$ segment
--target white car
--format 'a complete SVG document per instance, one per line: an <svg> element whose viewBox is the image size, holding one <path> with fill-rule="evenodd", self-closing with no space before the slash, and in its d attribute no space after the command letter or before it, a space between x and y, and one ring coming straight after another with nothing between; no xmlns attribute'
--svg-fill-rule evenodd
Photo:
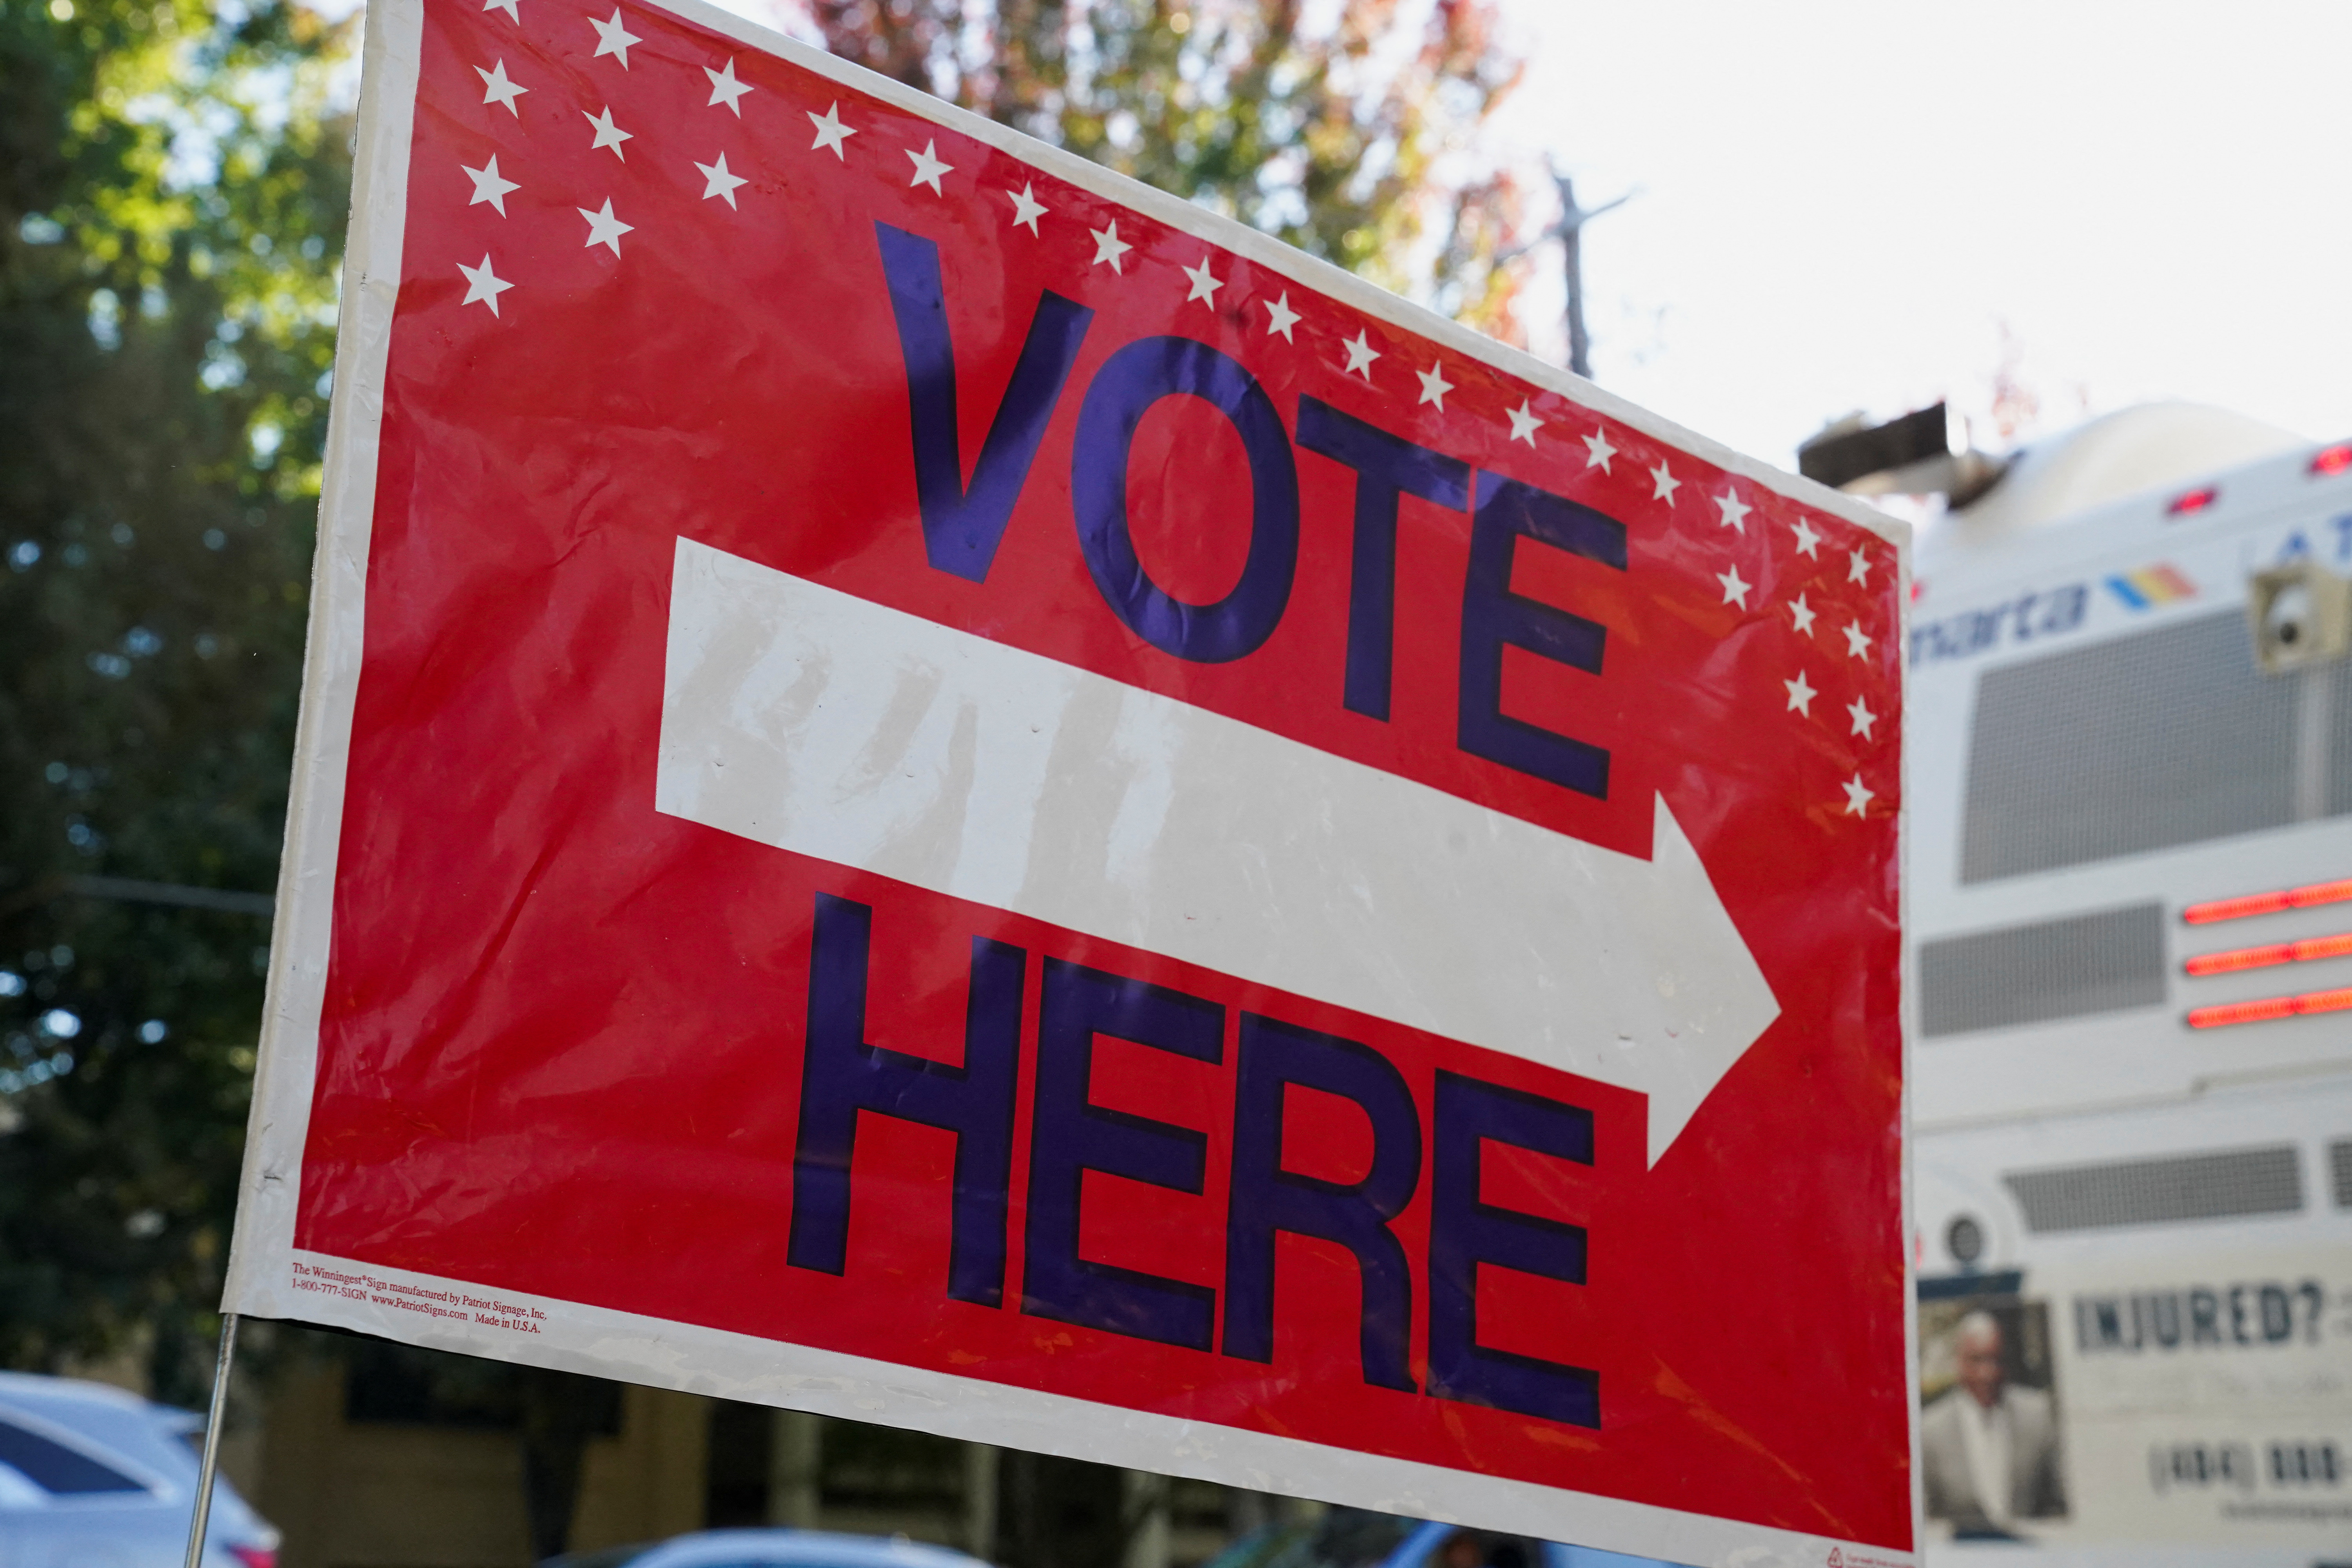
<svg viewBox="0 0 2352 1568"><path fill-rule="evenodd" d="M48 1568L57 1563L103 1563L108 1568L181 1568L184 1556L198 1472L202 1416L154 1404L110 1386L55 1377L0 1373L0 1568ZM279 1533L259 1518L222 1477L214 1496L203 1568L275 1568Z"/></svg>

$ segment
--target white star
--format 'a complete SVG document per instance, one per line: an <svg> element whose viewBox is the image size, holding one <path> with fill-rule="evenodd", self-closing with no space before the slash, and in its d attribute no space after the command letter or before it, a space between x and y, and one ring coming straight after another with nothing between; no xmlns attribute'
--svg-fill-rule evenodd
<svg viewBox="0 0 2352 1568"><path fill-rule="evenodd" d="M1874 798L1874 793L1864 785L1858 773L1842 786L1847 796L1846 815L1864 816L1868 803Z"/></svg>
<svg viewBox="0 0 2352 1568"><path fill-rule="evenodd" d="M495 317L499 314L498 300L499 294L514 285L497 279L492 270L490 257L486 253L478 268L458 263L458 269L467 279L468 289L460 306L479 301L487 304Z"/></svg>
<svg viewBox="0 0 2352 1568"><path fill-rule="evenodd" d="M505 75L502 58L497 61L492 69L485 70L478 67L474 68L484 81L486 89L483 104L499 103L508 108L512 115L519 119L519 110L514 100L530 89L513 84Z"/></svg>
<svg viewBox="0 0 2352 1568"><path fill-rule="evenodd" d="M1675 493L1684 482L1673 478L1666 463L1662 459L1660 465L1650 472L1654 481L1654 499L1664 500L1671 507L1674 503Z"/></svg>
<svg viewBox="0 0 2352 1568"><path fill-rule="evenodd" d="M953 172L953 167L936 157L936 141L931 139L921 153L907 150L906 154L913 163L914 171L908 188L927 184L938 195L943 195L940 181L943 174Z"/></svg>
<svg viewBox="0 0 2352 1568"><path fill-rule="evenodd" d="M1113 267L1115 274L1123 272L1122 257L1134 247L1118 239L1116 221L1114 218L1104 230L1089 230L1097 244L1097 250L1089 265L1098 265L1107 262Z"/></svg>
<svg viewBox="0 0 2352 1568"><path fill-rule="evenodd" d="M1788 710L1795 710L1810 718L1810 702L1818 692L1809 685L1801 669L1795 679L1782 681L1788 694Z"/></svg>
<svg viewBox="0 0 2352 1568"><path fill-rule="evenodd" d="M1720 525L1729 527L1744 534L1744 520L1751 509L1738 499L1734 490L1728 489L1715 500L1721 514Z"/></svg>
<svg viewBox="0 0 2352 1568"><path fill-rule="evenodd" d="M1299 314L1287 306L1286 289L1276 301L1265 302L1269 314L1267 331L1269 335L1278 332L1288 342L1295 342L1293 328L1300 319Z"/></svg>
<svg viewBox="0 0 2352 1568"><path fill-rule="evenodd" d="M1874 738L1872 732L1876 718L1860 698L1846 708L1852 723L1852 733L1868 740Z"/></svg>
<svg viewBox="0 0 2352 1568"><path fill-rule="evenodd" d="M625 69L628 68L627 49L642 39L628 33L623 24L621 11L616 7L610 22L599 22L590 17L591 26L598 32L600 43L592 58L612 54L619 59Z"/></svg>
<svg viewBox="0 0 2352 1568"><path fill-rule="evenodd" d="M1415 373L1421 384L1420 405L1434 404L1443 413L1444 394L1455 388L1443 377L1441 365L1433 364L1427 370Z"/></svg>
<svg viewBox="0 0 2352 1568"><path fill-rule="evenodd" d="M724 103L737 117L740 117L740 98L753 89L751 85L741 83L735 76L731 56L720 69L715 71L707 67L703 68L712 85L712 91L706 106L716 106Z"/></svg>
<svg viewBox="0 0 2352 1568"><path fill-rule="evenodd" d="M1611 461L1618 449L1608 442L1604 432L1598 432L1581 438L1588 447L1587 468L1599 467L1605 473L1611 471Z"/></svg>
<svg viewBox="0 0 2352 1568"><path fill-rule="evenodd" d="M694 164L706 176L705 200L717 197L726 199L731 208L738 208L734 191L748 182L747 178L732 174L728 167L723 151L718 154L716 163L712 165Z"/></svg>
<svg viewBox="0 0 2352 1568"><path fill-rule="evenodd" d="M1225 285L1212 275L1209 258L1205 257L1194 267L1181 269L1190 280L1191 285L1186 302L1200 300L1208 302L1213 310L1213 294Z"/></svg>
<svg viewBox="0 0 2352 1568"><path fill-rule="evenodd" d="M634 138L634 133L620 130L614 122L608 104L601 117L582 112L597 132L591 151L608 147L615 153L616 157L625 162L625 156L620 143Z"/></svg>
<svg viewBox="0 0 2352 1568"><path fill-rule="evenodd" d="M1343 346L1347 351L1349 363L1344 373L1361 373L1369 384L1370 380L1370 366L1381 354L1370 347L1365 331L1361 328L1354 340L1343 340Z"/></svg>
<svg viewBox="0 0 2352 1568"><path fill-rule="evenodd" d="M1856 548L1849 553L1849 583L1866 583L1868 574L1869 562L1864 549Z"/></svg>
<svg viewBox="0 0 2352 1568"><path fill-rule="evenodd" d="M829 149L835 152L837 159L846 162L842 144L847 136L858 133L856 129L845 126L838 119L836 102L829 106L825 115L821 117L811 111L804 111L816 130L816 138L810 150Z"/></svg>
<svg viewBox="0 0 2352 1568"><path fill-rule="evenodd" d="M616 258L620 255L619 237L633 230L635 226L621 223L613 214L611 199L607 198L601 212L591 212L586 209L575 209L590 224L590 232L583 247L604 244Z"/></svg>
<svg viewBox="0 0 2352 1568"><path fill-rule="evenodd" d="M1026 226L1034 236L1038 234L1037 220L1051 210L1034 198L1033 183L1024 183L1024 188L1018 192L1005 191L1005 195L1014 203L1015 212L1013 221L1017 226Z"/></svg>
<svg viewBox="0 0 2352 1568"><path fill-rule="evenodd" d="M1811 529L1804 520L1800 519L1794 526L1796 548L1799 553L1818 560L1818 547L1821 542L1821 535Z"/></svg>
<svg viewBox="0 0 2352 1568"><path fill-rule="evenodd" d="M482 9L486 13L492 10L504 9L516 23L520 25L520 14L517 0L486 0Z"/></svg>
<svg viewBox="0 0 2352 1568"><path fill-rule="evenodd" d="M461 168L472 180L475 190L468 205L489 202L502 217L506 216L503 202L505 195L520 188L518 184L502 178L498 168L498 160L495 154L488 160L486 168L476 169L460 164Z"/></svg>
<svg viewBox="0 0 2352 1568"><path fill-rule="evenodd" d="M1850 657L1860 658L1866 658L1872 640L1856 624L1850 624L1844 630Z"/></svg>
<svg viewBox="0 0 2352 1568"><path fill-rule="evenodd" d="M1790 606L1795 631L1810 637L1812 624L1818 614L1809 606L1805 594L1801 594Z"/></svg>
<svg viewBox="0 0 2352 1568"><path fill-rule="evenodd" d="M1723 603L1728 605L1735 603L1744 610L1747 606L1747 595L1753 585L1741 580L1735 565L1731 570L1716 575L1723 589Z"/></svg>
<svg viewBox="0 0 2352 1568"><path fill-rule="evenodd" d="M1529 402L1525 398L1517 409L1506 411L1512 426L1510 439L1522 441L1533 447L1535 444L1534 436L1544 423L1533 417Z"/></svg>

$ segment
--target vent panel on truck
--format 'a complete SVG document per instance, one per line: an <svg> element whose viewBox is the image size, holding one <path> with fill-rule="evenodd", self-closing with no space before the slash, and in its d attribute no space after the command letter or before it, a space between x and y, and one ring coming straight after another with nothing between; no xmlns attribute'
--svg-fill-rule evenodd
<svg viewBox="0 0 2352 1568"><path fill-rule="evenodd" d="M2301 1212L2304 1199L2299 1150L2292 1143L2169 1157L2006 1173L2001 1178L2016 1199L2030 1232L2040 1234Z"/></svg>
<svg viewBox="0 0 2352 1568"><path fill-rule="evenodd" d="M1971 736L1962 831L1961 882L1978 883L2285 826L2295 820L2294 779L2301 678L2266 678L2256 669L2244 615L2235 610L1989 671L1980 679Z"/></svg>
<svg viewBox="0 0 2352 1568"><path fill-rule="evenodd" d="M1929 1037L2164 1004L2167 994L2163 907L2149 903L1924 942L1918 949L1922 1032Z"/></svg>

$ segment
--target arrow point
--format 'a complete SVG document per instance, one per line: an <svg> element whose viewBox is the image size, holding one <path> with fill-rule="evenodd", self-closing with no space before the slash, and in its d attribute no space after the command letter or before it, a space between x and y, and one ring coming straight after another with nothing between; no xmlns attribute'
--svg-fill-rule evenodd
<svg viewBox="0 0 2352 1568"><path fill-rule="evenodd" d="M1781 1011L1747 942L1726 910L1699 856L1661 795L1656 798L1652 858L1654 885L1681 924L1683 938L1657 980L1674 989L1682 1027L1665 1040L1649 1042L1648 1163L1654 1169L1708 1096Z"/></svg>

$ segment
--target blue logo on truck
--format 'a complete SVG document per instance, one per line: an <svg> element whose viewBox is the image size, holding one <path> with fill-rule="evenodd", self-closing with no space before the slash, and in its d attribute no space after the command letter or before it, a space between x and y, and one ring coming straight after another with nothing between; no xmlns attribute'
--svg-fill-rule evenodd
<svg viewBox="0 0 2352 1568"><path fill-rule="evenodd" d="M1977 655L1999 646L2019 644L2074 630L2083 624L2089 599L2089 584L2076 583L2046 592L2030 592L2000 604L1914 626L1910 655L1914 666Z"/></svg>

